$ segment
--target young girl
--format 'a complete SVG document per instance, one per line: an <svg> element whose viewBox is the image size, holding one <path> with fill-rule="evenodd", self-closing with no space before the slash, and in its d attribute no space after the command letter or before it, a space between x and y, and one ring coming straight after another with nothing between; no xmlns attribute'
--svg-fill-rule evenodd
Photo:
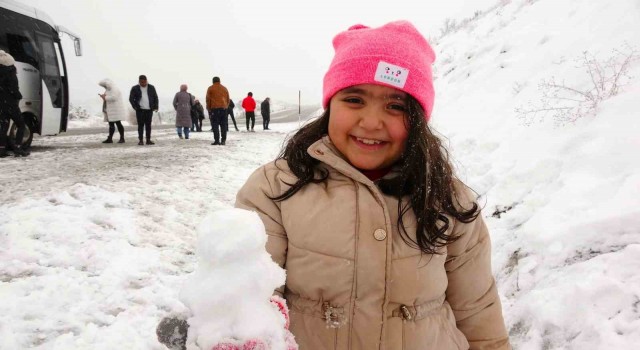
<svg viewBox="0 0 640 350"><path fill-rule="evenodd" d="M407 21L398 21L376 28L356 25L334 37L335 56L324 78L323 101L325 112L320 118L300 129L288 142L276 161L265 165L254 172L237 195L236 207L258 211L269 236L267 248L274 261L287 270L286 284L276 292L286 299L290 310L290 329L302 350L341 349L439 349L510 349L502 315L501 306L491 269L489 235L473 193L455 177L445 149L428 124L433 106L434 95L431 66L436 56L424 37Z"/></svg>

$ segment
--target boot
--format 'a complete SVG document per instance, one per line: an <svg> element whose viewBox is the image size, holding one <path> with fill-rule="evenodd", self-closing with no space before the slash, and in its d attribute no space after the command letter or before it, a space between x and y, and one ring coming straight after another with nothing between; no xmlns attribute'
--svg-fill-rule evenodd
<svg viewBox="0 0 640 350"><path fill-rule="evenodd" d="M179 139L183 139L183 138L182 134L178 134L179 138Z"/></svg>
<svg viewBox="0 0 640 350"><path fill-rule="evenodd" d="M155 143L149 139L146 141L146 145L155 145Z"/></svg>
<svg viewBox="0 0 640 350"><path fill-rule="evenodd" d="M9 156L9 155L5 148L1 148L3 149L0 149L0 158L4 158L8 156Z"/></svg>
<svg viewBox="0 0 640 350"><path fill-rule="evenodd" d="M125 143L125 141L124 137L120 137L119 141L117 142L120 143Z"/></svg>
<svg viewBox="0 0 640 350"><path fill-rule="evenodd" d="M30 152L26 150L25 150L21 147L16 147L13 152L15 157L18 157L23 156L21 157L26 157L30 155Z"/></svg>
<svg viewBox="0 0 640 350"><path fill-rule="evenodd" d="M144 145L143 141L141 140L139 140L138 145Z"/></svg>
<svg viewBox="0 0 640 350"><path fill-rule="evenodd" d="M113 143L112 139L113 138L109 137L104 141L101 143L108 144Z"/></svg>

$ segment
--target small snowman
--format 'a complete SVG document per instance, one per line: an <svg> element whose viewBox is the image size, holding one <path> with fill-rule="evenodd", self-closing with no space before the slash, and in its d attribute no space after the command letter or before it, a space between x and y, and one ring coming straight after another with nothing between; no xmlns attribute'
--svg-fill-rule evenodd
<svg viewBox="0 0 640 350"><path fill-rule="evenodd" d="M241 209L219 210L208 217L199 225L197 247L198 267L187 279L180 293L180 299L192 313L187 320L164 318L157 328L158 340L173 350L298 350L297 346L289 329L288 311L285 300L273 294L274 290L285 283L285 271L275 263L265 249L267 237L262 221L256 213Z"/></svg>

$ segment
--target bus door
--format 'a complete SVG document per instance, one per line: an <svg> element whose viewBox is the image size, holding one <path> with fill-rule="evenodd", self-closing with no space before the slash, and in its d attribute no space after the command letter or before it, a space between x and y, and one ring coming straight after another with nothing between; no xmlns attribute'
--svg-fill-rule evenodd
<svg viewBox="0 0 640 350"><path fill-rule="evenodd" d="M41 135L54 135L59 133L61 128L62 123L65 97L65 90L63 86L63 79L59 67L58 57L54 44L54 40L51 35L36 31L36 36L39 50L40 70L40 74L42 87L41 91L42 103L42 122Z"/></svg>

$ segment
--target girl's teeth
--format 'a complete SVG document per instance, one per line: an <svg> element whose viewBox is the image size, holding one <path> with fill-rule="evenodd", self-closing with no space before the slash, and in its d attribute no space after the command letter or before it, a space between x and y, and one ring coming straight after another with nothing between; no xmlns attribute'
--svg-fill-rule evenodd
<svg viewBox="0 0 640 350"><path fill-rule="evenodd" d="M377 140L373 140L367 139L357 138L357 140L363 143L371 145L375 144L379 144L382 142Z"/></svg>

